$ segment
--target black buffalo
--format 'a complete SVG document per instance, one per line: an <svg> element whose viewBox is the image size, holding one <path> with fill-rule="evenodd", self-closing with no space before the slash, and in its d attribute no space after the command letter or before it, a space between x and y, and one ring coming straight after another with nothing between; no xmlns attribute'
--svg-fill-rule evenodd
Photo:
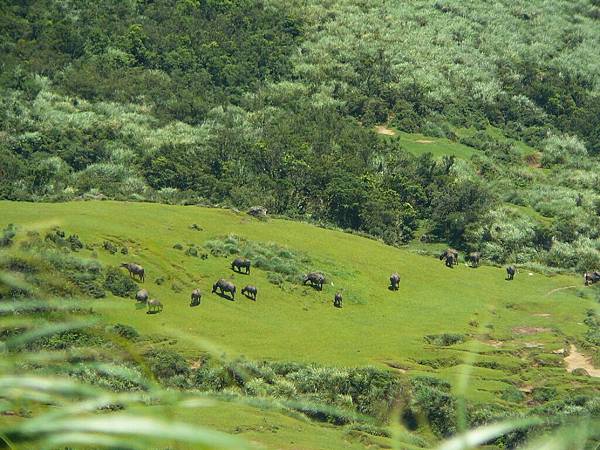
<svg viewBox="0 0 600 450"><path fill-rule="evenodd" d="M390 277L390 286L391 290L398 290L399 288L400 279L400 275L397 273L393 273Z"/></svg>
<svg viewBox="0 0 600 450"><path fill-rule="evenodd" d="M233 270L241 273L242 268L244 269L244 273L249 274L250 274L251 265L251 261L247 259L243 258L236 258L231 264L231 269Z"/></svg>
<svg viewBox="0 0 600 450"><path fill-rule="evenodd" d="M121 267L125 268L128 270L129 274L132 278L136 278L136 277L141 281L143 282L145 278L145 272L143 267L137 264L133 263L123 263L122 262Z"/></svg>
<svg viewBox="0 0 600 450"><path fill-rule="evenodd" d="M323 274L315 272L313 272L304 276L303 280L303 284L305 284L309 283L314 287L319 288L317 289L322 290L323 285L325 282L325 278Z"/></svg>
<svg viewBox="0 0 600 450"><path fill-rule="evenodd" d="M235 295L236 291L236 288L234 284L224 279L220 279L215 283L213 284L212 293L215 293L219 288L221 296L226 296L226 292L231 295L231 300L234 300Z"/></svg>
<svg viewBox="0 0 600 450"><path fill-rule="evenodd" d="M242 295L244 295L248 298L253 300L256 301L257 293L257 287L252 285L246 285L241 291Z"/></svg>
<svg viewBox="0 0 600 450"><path fill-rule="evenodd" d="M192 306L200 304L202 295L200 290L196 288L191 293L191 303L190 303Z"/></svg>
<svg viewBox="0 0 600 450"><path fill-rule="evenodd" d="M514 266L511 265L506 268L507 276L507 280L513 280L517 270Z"/></svg>
<svg viewBox="0 0 600 450"><path fill-rule="evenodd" d="M339 292L337 292L334 297L334 307L341 308L342 308L342 300L343 302L342 294Z"/></svg>
<svg viewBox="0 0 600 450"><path fill-rule="evenodd" d="M600 281L600 273L599 271L595 271L593 272L588 272L584 273L583 278L584 276L584 285L587 286L596 283Z"/></svg>
<svg viewBox="0 0 600 450"><path fill-rule="evenodd" d="M467 255L467 260L469 264L473 267L478 267L480 262L481 257L481 253L479 252L472 252Z"/></svg>
<svg viewBox="0 0 600 450"><path fill-rule="evenodd" d="M453 266L458 264L458 260L459 254L457 250L450 248L449 248L443 252L440 256L439 259L441 260L445 260L445 265L448 267L453 267Z"/></svg>
<svg viewBox="0 0 600 450"><path fill-rule="evenodd" d="M136 294L136 299L139 303L140 302L146 303L149 297L149 294L147 290L145 289L140 289Z"/></svg>

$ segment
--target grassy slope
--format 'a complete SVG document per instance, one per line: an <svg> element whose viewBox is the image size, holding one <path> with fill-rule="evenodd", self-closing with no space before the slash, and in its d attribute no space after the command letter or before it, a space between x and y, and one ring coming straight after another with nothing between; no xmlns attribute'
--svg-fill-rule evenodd
<svg viewBox="0 0 600 450"><path fill-rule="evenodd" d="M397 135L403 147L412 154L417 155L428 152L432 153L436 158L446 155L453 155L460 158L466 159L470 159L473 154L477 153L476 149L450 140L446 138L439 138L427 136L416 133L408 133L399 131Z"/></svg>
<svg viewBox="0 0 600 450"><path fill-rule="evenodd" d="M558 276L550 278L537 274L520 273L512 283L504 281L504 269L486 266L473 270L462 265L449 270L437 259L418 255L364 238L286 220L271 220L266 223L226 210L138 203L90 202L47 204L0 202L1 225L8 223L40 227L58 224L70 233L77 233L85 243L96 245L99 259L106 264L117 264L125 259L145 265L147 276L144 286L166 305L162 314L148 315L129 300L110 297L95 303L109 321L131 324L142 333L173 337L172 345L191 358L197 357L201 347L246 357L314 362L330 365L360 365L394 363L408 370L410 374L433 372L452 382L458 391L467 374L466 396L477 401L492 401L511 381L519 385L552 385L564 390L573 387L563 367L552 368L536 367L528 357L532 345L542 345L540 352L552 358L550 351L563 347L565 338L581 336L586 328L580 321L594 300L575 296L581 285L580 277ZM202 243L211 238L232 232L255 241L271 241L306 252L315 262L315 267L333 275L322 293L303 286L289 285L283 290L269 283L264 272L255 268L250 276L234 274L229 270L229 259L211 257L207 260L185 256L183 252L172 248L175 243ZM240 287L249 282L259 287L258 302L253 302L239 296L234 303L210 294L210 286L219 277L229 277ZM487 344L487 336L445 349L424 343L423 336L445 332L486 335L506 342L499 348ZM450 357L469 362L492 361L500 365L500 370L461 364L436 370L415 361L441 359ZM127 243L131 252L128 256L108 254L100 246L105 238ZM392 293L387 289L388 275L396 270L402 275L401 290ZM189 308L189 290L198 285L204 294L201 306ZM337 289L344 291L344 309L332 308L332 298ZM513 333L513 327L544 327L542 332L528 335ZM172 282L184 287L180 294L171 289ZM193 231L188 226L198 223L204 231ZM160 276L168 280L159 286L153 281ZM91 250L83 250L81 256L91 256Z"/></svg>

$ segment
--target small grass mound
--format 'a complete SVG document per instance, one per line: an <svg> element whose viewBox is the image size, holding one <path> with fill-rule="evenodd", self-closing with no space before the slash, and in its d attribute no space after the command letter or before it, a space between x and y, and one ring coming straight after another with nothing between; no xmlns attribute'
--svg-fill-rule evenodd
<svg viewBox="0 0 600 450"><path fill-rule="evenodd" d="M462 334L444 333L442 334L432 335L428 335L424 337L425 342L435 345L442 346L449 346L464 342L466 339L465 335Z"/></svg>

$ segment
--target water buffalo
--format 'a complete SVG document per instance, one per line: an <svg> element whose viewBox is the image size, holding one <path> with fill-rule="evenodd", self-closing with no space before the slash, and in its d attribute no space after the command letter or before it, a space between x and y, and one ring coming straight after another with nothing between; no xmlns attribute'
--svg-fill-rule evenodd
<svg viewBox="0 0 600 450"><path fill-rule="evenodd" d="M584 286L588 286L595 283L600 281L600 273L599 271L596 271L592 272L587 272L583 274L584 280Z"/></svg>
<svg viewBox="0 0 600 450"><path fill-rule="evenodd" d="M513 280L517 270L514 266L511 265L506 268L507 276L507 280Z"/></svg>
<svg viewBox="0 0 600 450"><path fill-rule="evenodd" d="M163 306L161 302L159 300L155 299L150 299L152 300L148 300L147 304L148 308L148 313L153 313L160 312L163 310Z"/></svg>
<svg viewBox="0 0 600 450"><path fill-rule="evenodd" d="M250 274L251 262L250 260L243 258L236 258L231 264L231 269L233 270L241 273L241 269L244 268L244 273L249 274Z"/></svg>
<svg viewBox="0 0 600 450"><path fill-rule="evenodd" d="M144 303L148 301L149 295L148 291L146 289L142 289L137 292L135 297L137 302L142 302Z"/></svg>
<svg viewBox="0 0 600 450"><path fill-rule="evenodd" d="M390 277L390 286L391 290L398 290L399 288L400 279L400 275L397 273L393 273Z"/></svg>
<svg viewBox="0 0 600 450"><path fill-rule="evenodd" d="M248 298L256 301L257 293L257 289L256 287L251 285L246 285L241 291L242 295L244 295Z"/></svg>
<svg viewBox="0 0 600 450"><path fill-rule="evenodd" d="M334 307L341 308L342 306L342 302L343 300L342 295L340 292L336 292L335 296L334 297Z"/></svg>
<svg viewBox="0 0 600 450"><path fill-rule="evenodd" d="M220 279L215 283L213 284L212 293L215 293L219 288L220 292L220 295L225 296L225 292L228 292L231 296L231 300L234 300L235 295L236 291L236 288L234 284L224 279Z"/></svg>
<svg viewBox="0 0 600 450"><path fill-rule="evenodd" d="M467 257L467 262L473 267L478 267L480 262L481 257L481 253L479 252L471 252Z"/></svg>
<svg viewBox="0 0 600 450"><path fill-rule="evenodd" d="M457 250L450 248L449 248L443 252L440 256L439 259L441 260L445 260L445 264L447 267L451 267L458 264L458 260L459 254Z"/></svg>
<svg viewBox="0 0 600 450"><path fill-rule="evenodd" d="M191 301L190 305L192 305L192 306L200 304L202 295L199 289L195 288L191 293Z"/></svg>
<svg viewBox="0 0 600 450"><path fill-rule="evenodd" d="M145 278L145 273L143 267L137 264L133 263L122 263L120 267L126 268L128 271L130 276L133 278L137 277L139 280L143 282Z"/></svg>
<svg viewBox="0 0 600 450"><path fill-rule="evenodd" d="M325 282L325 278L323 274L315 272L313 272L304 276L303 281L304 286L308 283L309 283L314 287L319 288L317 289L322 290L323 285Z"/></svg>

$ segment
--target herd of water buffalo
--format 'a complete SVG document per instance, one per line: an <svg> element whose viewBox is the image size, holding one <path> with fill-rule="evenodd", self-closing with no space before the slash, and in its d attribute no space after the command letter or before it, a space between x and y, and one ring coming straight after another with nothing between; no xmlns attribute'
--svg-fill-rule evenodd
<svg viewBox="0 0 600 450"><path fill-rule="evenodd" d="M212 285L212 292L229 299L235 300L236 286L231 282L221 278ZM149 314L162 311L163 305L158 299L149 299L149 292L145 289L140 289L136 295L136 300L147 304ZM303 285L308 284L321 291L326 277L320 272L311 272L303 276ZM445 261L445 266L451 268L458 264L459 252L451 247L440 254L439 259ZM121 267L126 268L131 277L142 282L145 280L145 272L142 266L134 263L122 263ZM249 275L251 270L251 260L244 258L235 258L231 264L231 270ZM465 261L472 267L479 267L481 256L480 252L473 252L465 255ZM584 282L586 286L600 281L600 271L584 272ZM258 290L255 285L246 285L240 292L250 299L256 301ZM200 289L196 288L192 291L190 307L200 304L202 295ZM390 275L390 290L394 291L399 289L400 276L397 272ZM338 291L334 296L333 305L338 308L342 307L343 298L342 293ZM506 268L507 276L506 280L513 280L517 270L515 266L511 265Z"/></svg>

